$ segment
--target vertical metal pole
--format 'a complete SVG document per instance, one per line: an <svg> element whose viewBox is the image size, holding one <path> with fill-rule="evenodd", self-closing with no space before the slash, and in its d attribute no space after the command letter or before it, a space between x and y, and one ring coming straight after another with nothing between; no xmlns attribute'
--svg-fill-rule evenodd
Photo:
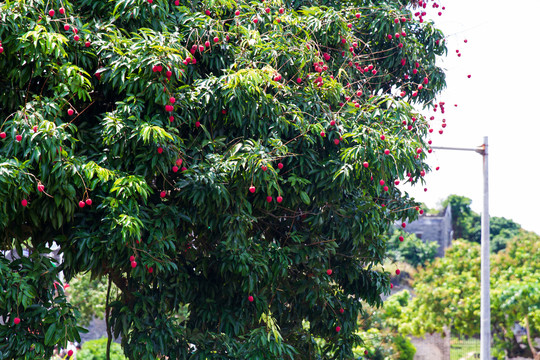
<svg viewBox="0 0 540 360"><path fill-rule="evenodd" d="M490 227L489 204L489 192L488 169L488 136L484 137L483 166L483 178L484 182L483 189L483 210L481 220L482 225L481 232L481 325L480 354L481 360L491 360L490 349L491 336L490 331L490 263L489 254L490 256Z"/></svg>

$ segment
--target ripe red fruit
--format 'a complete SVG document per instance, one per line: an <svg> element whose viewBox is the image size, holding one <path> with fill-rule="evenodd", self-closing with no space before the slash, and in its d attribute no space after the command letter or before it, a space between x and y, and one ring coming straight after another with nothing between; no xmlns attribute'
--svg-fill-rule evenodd
<svg viewBox="0 0 540 360"><path fill-rule="evenodd" d="M332 269L327 269L326 273L329 275L333 274L332 273Z"/></svg>
<svg viewBox="0 0 540 360"><path fill-rule="evenodd" d="M283 14L285 10L283 9L285 8L280 8L279 11L280 14Z"/></svg>
<svg viewBox="0 0 540 360"><path fill-rule="evenodd" d="M77 35L75 35L74 38L75 41L79 41L80 37Z"/></svg>
<svg viewBox="0 0 540 360"><path fill-rule="evenodd" d="M282 169L284 167L283 163L279 162L281 163L277 163L279 164L277 165L278 169Z"/></svg>
<svg viewBox="0 0 540 360"><path fill-rule="evenodd" d="M82 208L84 208L85 204L86 205L84 201L81 200L79 203L79 207Z"/></svg>
<svg viewBox="0 0 540 360"><path fill-rule="evenodd" d="M49 16L52 17L54 17L55 13L55 11L51 9L49 12Z"/></svg>
<svg viewBox="0 0 540 360"><path fill-rule="evenodd" d="M270 12L270 8L266 8L265 11L268 15Z"/></svg>
<svg viewBox="0 0 540 360"><path fill-rule="evenodd" d="M398 275L400 274L400 270L398 269L397 268L395 272L397 276Z"/></svg>
<svg viewBox="0 0 540 360"><path fill-rule="evenodd" d="M385 182L384 180L380 180L380 182L379 182L381 186L384 186Z"/></svg>
<svg viewBox="0 0 540 360"><path fill-rule="evenodd" d="M177 173L179 169L178 166L176 166L176 165L172 167L172 171L176 173L176 171Z"/></svg>
<svg viewBox="0 0 540 360"><path fill-rule="evenodd" d="M0 134L0 138L3 139L5 139L7 135L6 134L5 132L1 132Z"/></svg>
<svg viewBox="0 0 540 360"><path fill-rule="evenodd" d="M249 297L248 295L248 300L249 302L253 302L254 301L254 297L250 295Z"/></svg>
<svg viewBox="0 0 540 360"><path fill-rule="evenodd" d="M22 135L18 134L16 136L16 141L18 142L22 141Z"/></svg>
<svg viewBox="0 0 540 360"><path fill-rule="evenodd" d="M205 14L208 16L212 15L211 14L210 10L205 10Z"/></svg>
<svg viewBox="0 0 540 360"><path fill-rule="evenodd" d="M399 180L395 180L394 183L396 186L400 184L400 181Z"/></svg>
<svg viewBox="0 0 540 360"><path fill-rule="evenodd" d="M15 325L18 325L20 322L21 321L20 318L16 317L15 317L13 321Z"/></svg>
<svg viewBox="0 0 540 360"><path fill-rule="evenodd" d="M267 166L266 165L262 165L261 168L263 171L267 171Z"/></svg>
<svg viewBox="0 0 540 360"><path fill-rule="evenodd" d="M148 271L150 274L153 273L153 269L154 268L150 267L149 266Z"/></svg>
<svg viewBox="0 0 540 360"><path fill-rule="evenodd" d="M335 146L336 145L338 145L340 141L340 140L336 138L337 139L334 139Z"/></svg>
<svg viewBox="0 0 540 360"><path fill-rule="evenodd" d="M404 237L403 236L399 236L399 241L403 242L404 241Z"/></svg>
<svg viewBox="0 0 540 360"><path fill-rule="evenodd" d="M72 116L74 114L74 110L72 109L68 109L67 112L69 116Z"/></svg>
<svg viewBox="0 0 540 360"><path fill-rule="evenodd" d="M65 14L65 10L62 6L60 9L59 7L59 13L63 15Z"/></svg>
<svg viewBox="0 0 540 360"><path fill-rule="evenodd" d="M390 289L393 289L393 284L391 282L390 287Z"/></svg>
<svg viewBox="0 0 540 360"><path fill-rule="evenodd" d="M341 328L340 326L336 326L335 330L337 331L335 332L340 332Z"/></svg>
<svg viewBox="0 0 540 360"><path fill-rule="evenodd" d="M79 33L78 32L78 29L77 28L73 28L74 35L75 34Z"/></svg>
<svg viewBox="0 0 540 360"><path fill-rule="evenodd" d="M323 131L321 131L320 135L322 136L320 137L325 137L325 132Z"/></svg>
<svg viewBox="0 0 540 360"><path fill-rule="evenodd" d="M296 80L299 85L302 81L302 79L301 78L297 78L297 80Z"/></svg>
<svg viewBox="0 0 540 360"><path fill-rule="evenodd" d="M238 10L236 10L235 13L236 16L239 16L240 15L240 11Z"/></svg>
<svg viewBox="0 0 540 360"><path fill-rule="evenodd" d="M37 188L39 192L43 192L44 190L44 185L40 184L38 184Z"/></svg>
<svg viewBox="0 0 540 360"><path fill-rule="evenodd" d="M267 196L266 200L268 201L266 202L270 202L268 203L272 202L272 196Z"/></svg>
<svg viewBox="0 0 540 360"><path fill-rule="evenodd" d="M197 121L196 120L195 125L197 128L200 127L200 123L201 122Z"/></svg>
<svg viewBox="0 0 540 360"><path fill-rule="evenodd" d="M276 199L277 202L280 203L284 200L283 199L282 196L278 196Z"/></svg>
<svg viewBox="0 0 540 360"><path fill-rule="evenodd" d="M90 47L91 46L91 42L90 41L86 41L85 43L85 47Z"/></svg>
<svg viewBox="0 0 540 360"><path fill-rule="evenodd" d="M390 154L390 150L389 149L385 149L384 152L387 156L388 155Z"/></svg>
<svg viewBox="0 0 540 360"><path fill-rule="evenodd" d="M392 39L392 35L390 34L388 34L387 37L390 41Z"/></svg>
<svg viewBox="0 0 540 360"><path fill-rule="evenodd" d="M214 43L218 43L219 42L219 38L218 37L214 37L213 39Z"/></svg>
<svg viewBox="0 0 540 360"><path fill-rule="evenodd" d="M385 140L385 136L383 135L381 135L380 139L383 140Z"/></svg>
<svg viewBox="0 0 540 360"><path fill-rule="evenodd" d="M369 166L369 164L367 161L363 163L363 166L366 168L370 167Z"/></svg>
<svg viewBox="0 0 540 360"><path fill-rule="evenodd" d="M404 221L401 226L404 228L406 227L406 223Z"/></svg>
<svg viewBox="0 0 540 360"><path fill-rule="evenodd" d="M339 311L342 315L344 313L344 309L342 308L341 307Z"/></svg>
<svg viewBox="0 0 540 360"><path fill-rule="evenodd" d="M366 349L364 352L365 355L368 355L368 351Z"/></svg>
<svg viewBox="0 0 540 360"><path fill-rule="evenodd" d="M159 153L157 154L162 154L163 152L163 148L162 147L158 147L157 152Z"/></svg>
<svg viewBox="0 0 540 360"><path fill-rule="evenodd" d="M24 207L26 207L28 203L29 202L25 199L24 198L21 202L21 205Z"/></svg>
<svg viewBox="0 0 540 360"><path fill-rule="evenodd" d="M134 255L130 256L130 262L131 262L135 261L135 257L133 256Z"/></svg>
<svg viewBox="0 0 540 360"><path fill-rule="evenodd" d="M384 186L383 189L383 191L387 192L389 190L388 186Z"/></svg>
<svg viewBox="0 0 540 360"><path fill-rule="evenodd" d="M67 31L69 30L70 26L67 24L64 25L64 30Z"/></svg>
<svg viewBox="0 0 540 360"><path fill-rule="evenodd" d="M160 197L163 198L167 197L166 196L166 192L165 191L161 191L160 193Z"/></svg>
<svg viewBox="0 0 540 360"><path fill-rule="evenodd" d="M91 206L92 204L92 200L89 198L85 201L86 205Z"/></svg>
<svg viewBox="0 0 540 360"><path fill-rule="evenodd" d="M133 261L131 263L131 267L134 268L137 266L137 262Z"/></svg>
<svg viewBox="0 0 540 360"><path fill-rule="evenodd" d="M253 21L254 23L258 23L258 19L256 18L254 18Z"/></svg>
<svg viewBox="0 0 540 360"><path fill-rule="evenodd" d="M250 186L249 189L249 190L251 193L255 193L256 189L254 186Z"/></svg>

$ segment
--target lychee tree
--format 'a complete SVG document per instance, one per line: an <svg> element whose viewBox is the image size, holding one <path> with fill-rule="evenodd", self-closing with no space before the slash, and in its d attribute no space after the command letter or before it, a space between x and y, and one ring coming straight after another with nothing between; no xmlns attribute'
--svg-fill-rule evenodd
<svg viewBox="0 0 540 360"><path fill-rule="evenodd" d="M50 356L54 345L78 339L77 314L65 299L59 276L61 271L67 282L81 272L104 278L119 289L119 295L106 300L109 335L121 335L124 350L129 359L220 359L349 358L360 339L355 333L362 300L371 305L380 305L380 295L389 291L391 270L379 270L388 246L384 235L390 225L417 217L417 203L398 187L399 182L419 183L430 169L425 162L431 128L419 109L440 106L434 102L446 79L435 58L446 53L443 34L421 16L426 2L394 1L246 1L82 0L66 1L20 0L0 3L0 245L5 249L18 248L24 259L15 261L0 255L1 286L19 289L0 294L0 340L0 355L9 358L36 358ZM63 258L56 268L47 250L55 242ZM177 315L187 306L189 317ZM22 279L24 271L35 275Z"/></svg>

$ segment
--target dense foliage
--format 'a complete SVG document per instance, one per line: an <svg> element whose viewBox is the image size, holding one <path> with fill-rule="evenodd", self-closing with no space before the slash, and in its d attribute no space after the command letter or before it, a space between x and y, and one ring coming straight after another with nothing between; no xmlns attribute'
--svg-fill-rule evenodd
<svg viewBox="0 0 540 360"><path fill-rule="evenodd" d="M491 256L491 325L494 342L493 355L499 358L522 356L538 356L539 350L533 339L540 337L540 236L522 231L517 237L508 242L506 249ZM415 276L413 285L415 296L403 312L404 316L400 320L400 331L419 335L429 332L442 332L444 326L450 326L453 332L468 335L479 334L480 326L480 246L475 243L458 240L447 250L445 258L437 258L432 265L420 270ZM521 328L514 325L521 324L522 335L515 333Z"/></svg>
<svg viewBox="0 0 540 360"><path fill-rule="evenodd" d="M452 213L452 222L454 234L454 238L460 238L475 242L480 243L481 239L481 216L472 210L470 207L472 200L463 196L451 195L441 203L445 207L450 205ZM497 252L504 249L508 241L519 234L521 226L512 220L502 217L490 216L490 247L492 252Z"/></svg>
<svg viewBox="0 0 540 360"><path fill-rule="evenodd" d="M406 291L401 291L391 296L385 300L383 307L375 309L372 308L363 313L360 319L360 327L359 334L363 340L362 346L356 348L355 356L365 356L365 358L375 360L413 360L416 350L408 337L399 331L399 326L410 299L410 294Z"/></svg>
<svg viewBox="0 0 540 360"><path fill-rule="evenodd" d="M415 219L417 204L396 186L397 181L418 183L430 169L424 161L428 147L429 121L412 106L431 106L445 83L444 73L436 64L436 56L446 53L443 35L431 22L415 19L410 1L332 1L274 0L256 3L243 0L173 1L157 0L67 1L19 0L0 3L0 248L11 249L13 241L33 254L15 262L0 255L3 283L20 282L26 271L34 276L22 281L35 291L3 293L0 308L0 339L2 357L35 359L49 356L54 345L78 338L72 310L61 291L52 286L61 270L68 281L82 272L109 279L119 290L118 296L108 297L111 330L122 337L123 350L130 359L175 358L218 359L348 358L361 340L355 333L362 300L371 305L381 304L380 295L389 290L390 272L375 269L385 259L387 243L383 235L394 222ZM54 242L60 246L64 261L55 269L42 249ZM186 305L189 318L177 316ZM51 310L60 312L52 318L46 316Z"/></svg>

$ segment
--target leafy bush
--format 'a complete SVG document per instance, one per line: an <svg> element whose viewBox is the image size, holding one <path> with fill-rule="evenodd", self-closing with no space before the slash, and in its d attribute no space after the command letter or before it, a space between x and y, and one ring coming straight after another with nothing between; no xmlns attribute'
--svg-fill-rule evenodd
<svg viewBox="0 0 540 360"><path fill-rule="evenodd" d="M425 265L432 262L436 257L439 245L437 242L431 241L424 241L420 239L414 234L402 233L394 231L390 237L389 244L389 257L390 257L397 261L404 261L416 267L420 265ZM403 237L403 241L398 240L401 235Z"/></svg>
<svg viewBox="0 0 540 360"><path fill-rule="evenodd" d="M102 339L88 341L84 343L81 350L77 352L77 360L106 360L106 354L107 338L100 338ZM119 343L112 342L111 347L110 356L110 360L125 360L128 358L125 357L121 347Z"/></svg>

